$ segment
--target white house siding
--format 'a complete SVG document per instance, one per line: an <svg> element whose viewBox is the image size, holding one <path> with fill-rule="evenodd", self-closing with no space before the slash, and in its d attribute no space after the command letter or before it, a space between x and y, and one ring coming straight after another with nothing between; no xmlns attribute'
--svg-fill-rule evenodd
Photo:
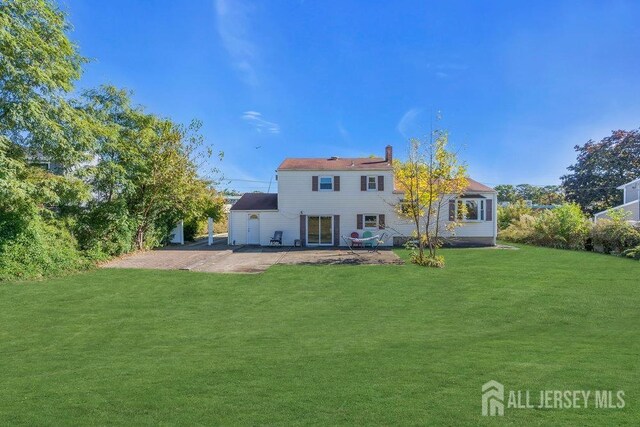
<svg viewBox="0 0 640 427"><path fill-rule="evenodd" d="M340 234L347 236L356 231L362 234L363 230L357 229L357 214L384 214L387 227L385 231L388 237L384 245L393 245L393 235L410 236L413 230L411 223L397 217L393 207L402 196L393 192L393 175L391 170L377 171L350 170L346 171L297 171L281 170L278 174L278 211L230 211L229 244L245 244L247 236L247 219L249 214L260 214L260 240L262 245L267 245L275 230L283 230L283 245L293 245L295 239L300 239L300 215L340 215ZM484 196L493 200L493 220L466 224L455 231L456 237L483 237L495 240L496 230L496 204L495 193L485 193ZM340 176L340 191L312 191L312 176ZM384 176L384 191L361 191L361 179L363 175ZM443 206L442 219L448 218L448 206ZM342 240L339 245L345 245Z"/></svg>
<svg viewBox="0 0 640 427"><path fill-rule="evenodd" d="M465 221L460 223L461 225L457 227L451 232L445 229L441 234L443 237L464 239L471 238L486 238L491 239L491 244L495 244L497 232L497 200L496 193L486 192L479 193L474 191L474 194L478 194L488 200L492 200L492 208L491 221ZM415 228L414 224L393 214L391 218L393 218L393 222L388 225L401 233L399 234L411 236ZM440 214L441 223L446 224L449 214L449 208L448 203L443 203Z"/></svg>
<svg viewBox="0 0 640 427"><path fill-rule="evenodd" d="M624 204L626 204L640 199L640 182L635 182L635 181L625 185L623 189L624 193Z"/></svg>
<svg viewBox="0 0 640 427"><path fill-rule="evenodd" d="M618 206L609 210L601 212L595 214L594 217L596 221L603 219L610 219L608 214L613 210L620 209L628 212L627 220L632 221L640 221L640 200L635 200L622 205Z"/></svg>

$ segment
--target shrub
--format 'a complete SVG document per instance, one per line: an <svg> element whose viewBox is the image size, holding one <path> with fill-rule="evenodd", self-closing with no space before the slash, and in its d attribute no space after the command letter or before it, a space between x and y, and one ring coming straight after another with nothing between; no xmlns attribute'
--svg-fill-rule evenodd
<svg viewBox="0 0 640 427"><path fill-rule="evenodd" d="M626 215L618 213L614 211L609 215L609 219L599 220L594 226L591 231L591 237L594 249L600 252L620 254L627 250L640 245L640 229L631 225L626 220Z"/></svg>
<svg viewBox="0 0 640 427"><path fill-rule="evenodd" d="M100 260L130 252L134 249L133 238L135 231L135 223L130 217L124 203L114 202L110 203L92 203L85 211L81 213L74 227L74 231L78 240L81 249L85 251L93 259Z"/></svg>
<svg viewBox="0 0 640 427"><path fill-rule="evenodd" d="M184 239L187 241L193 241L199 236L206 234L208 230L208 221L206 218L202 219L195 218L191 218L184 221Z"/></svg>
<svg viewBox="0 0 640 427"><path fill-rule="evenodd" d="M77 242L60 221L45 222L41 217L35 217L27 226L11 239L0 240L0 281L16 279L30 279L67 273L89 267L92 263L77 249Z"/></svg>
<svg viewBox="0 0 640 427"><path fill-rule="evenodd" d="M585 248L585 244L589 236L590 224L578 204L568 203L557 208L545 211L536 219L535 225L534 242L541 246L569 249L576 249L580 250Z"/></svg>
<svg viewBox="0 0 640 427"><path fill-rule="evenodd" d="M514 220L509 226L499 232L499 239L505 240L517 243L532 243L534 232L535 234L535 227L536 217L526 214Z"/></svg>
<svg viewBox="0 0 640 427"><path fill-rule="evenodd" d="M423 254L421 258L419 252L415 251L410 254L410 261L413 263L421 266L439 268L444 268L445 264L445 260L443 256L437 255L432 256L427 254Z"/></svg>
<svg viewBox="0 0 640 427"><path fill-rule="evenodd" d="M504 230L515 221L519 220L523 215L532 215L532 210L523 200L519 200L506 206L498 206L498 215L497 219L498 225L499 230Z"/></svg>
<svg viewBox="0 0 640 427"><path fill-rule="evenodd" d="M566 204L557 208L545 211L536 217L525 214L515 221L499 234L500 239L514 242L527 243L542 246L569 249L584 249L590 230L590 223L576 204Z"/></svg>
<svg viewBox="0 0 640 427"><path fill-rule="evenodd" d="M633 248L629 249L628 249L623 252L623 255L629 258L640 260L640 245L637 246Z"/></svg>

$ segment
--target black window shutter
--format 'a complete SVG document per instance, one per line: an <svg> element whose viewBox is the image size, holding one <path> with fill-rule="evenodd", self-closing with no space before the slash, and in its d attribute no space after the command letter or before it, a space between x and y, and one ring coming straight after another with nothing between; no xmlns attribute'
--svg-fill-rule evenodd
<svg viewBox="0 0 640 427"><path fill-rule="evenodd" d="M334 215L334 219L333 238L333 245L336 246L340 246L340 215Z"/></svg>
<svg viewBox="0 0 640 427"><path fill-rule="evenodd" d="M384 176L378 176L378 191L384 191Z"/></svg>
<svg viewBox="0 0 640 427"><path fill-rule="evenodd" d="M357 217L357 226L356 228L360 230L364 228L363 225L363 216L362 214L358 214Z"/></svg>
<svg viewBox="0 0 640 427"><path fill-rule="evenodd" d="M485 217L486 221L492 221L493 214L493 210L492 206L493 204L493 200L489 199L487 201L486 199L485 213Z"/></svg>
<svg viewBox="0 0 640 427"><path fill-rule="evenodd" d="M456 212L455 205L456 201L454 199L450 199L449 202L449 221L455 221L456 217L455 216L455 210Z"/></svg>
<svg viewBox="0 0 640 427"><path fill-rule="evenodd" d="M367 177L365 176L361 176L361 191L367 191Z"/></svg>
<svg viewBox="0 0 640 427"><path fill-rule="evenodd" d="M334 176L334 181L333 183L334 187L334 191L340 191L340 176Z"/></svg>
<svg viewBox="0 0 640 427"><path fill-rule="evenodd" d="M379 228L381 229L385 229L386 224L385 221L385 214L379 214L378 218L379 224Z"/></svg>
<svg viewBox="0 0 640 427"><path fill-rule="evenodd" d="M312 176L312 191L318 191L318 176Z"/></svg>

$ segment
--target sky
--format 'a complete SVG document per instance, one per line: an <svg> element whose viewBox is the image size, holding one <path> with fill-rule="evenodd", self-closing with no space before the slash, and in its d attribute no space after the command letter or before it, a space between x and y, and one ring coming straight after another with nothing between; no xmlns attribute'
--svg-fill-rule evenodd
<svg viewBox="0 0 640 427"><path fill-rule="evenodd" d="M574 145L605 137L612 130L640 127L640 1L422 1L276 0L272 1L222 0L60 0L74 28L69 36L79 45L81 53L91 59L79 84L79 90L107 83L133 91L134 101L152 112L185 123L201 119L206 144L225 153L224 161L203 167L203 175L219 166L225 179L221 186L242 191L275 191L275 170L285 157L350 157L383 155L386 144L394 146L394 156L402 159L411 137L427 137L432 126L448 130L451 145L468 165L471 177L492 186L503 183L557 184L575 158Z"/></svg>

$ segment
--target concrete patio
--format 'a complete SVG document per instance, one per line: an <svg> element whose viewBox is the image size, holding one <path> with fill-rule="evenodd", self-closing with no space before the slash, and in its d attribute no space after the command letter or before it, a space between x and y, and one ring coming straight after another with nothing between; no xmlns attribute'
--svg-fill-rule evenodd
<svg viewBox="0 0 640 427"><path fill-rule="evenodd" d="M219 239L211 246L207 246L205 241L183 246L173 246L146 252L129 255L111 261L103 265L104 268L135 268L158 269L174 269L207 272L232 273L259 273L276 264L321 265L334 265L339 264L352 265L405 264L391 249L381 249L377 252L371 252L361 249L352 254L347 248L304 248L282 247L262 247L254 246L232 247L226 245L225 241Z"/></svg>

